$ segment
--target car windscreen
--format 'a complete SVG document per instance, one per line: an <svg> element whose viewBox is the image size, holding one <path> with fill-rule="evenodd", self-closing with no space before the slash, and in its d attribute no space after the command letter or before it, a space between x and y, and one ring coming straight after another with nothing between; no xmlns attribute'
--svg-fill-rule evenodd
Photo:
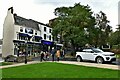
<svg viewBox="0 0 120 80"><path fill-rule="evenodd" d="M96 53L102 53L103 51L102 50L93 48L92 50Z"/></svg>

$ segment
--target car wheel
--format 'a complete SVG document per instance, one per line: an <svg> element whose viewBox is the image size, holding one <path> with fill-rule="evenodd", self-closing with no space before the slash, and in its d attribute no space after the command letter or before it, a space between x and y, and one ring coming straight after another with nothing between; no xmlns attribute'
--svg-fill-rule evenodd
<svg viewBox="0 0 120 80"><path fill-rule="evenodd" d="M77 62L81 62L82 60L83 59L79 56L78 58L77 56Z"/></svg>
<svg viewBox="0 0 120 80"><path fill-rule="evenodd" d="M104 62L103 58L99 57L96 59L96 61L98 64L102 64Z"/></svg>

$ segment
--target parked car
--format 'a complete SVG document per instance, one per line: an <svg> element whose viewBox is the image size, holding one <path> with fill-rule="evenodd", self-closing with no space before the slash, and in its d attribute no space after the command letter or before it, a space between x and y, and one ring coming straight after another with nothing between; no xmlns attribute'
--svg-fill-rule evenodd
<svg viewBox="0 0 120 80"><path fill-rule="evenodd" d="M17 57L12 55L8 55L4 60L6 61L4 62L17 62Z"/></svg>
<svg viewBox="0 0 120 80"><path fill-rule="evenodd" d="M85 48L87 49L83 49L82 52L76 52L76 57L78 62L84 61L85 60L94 61L98 63L102 63L101 64L105 62L109 62L116 61L116 58L114 53L110 52L105 52L100 49L96 48Z"/></svg>

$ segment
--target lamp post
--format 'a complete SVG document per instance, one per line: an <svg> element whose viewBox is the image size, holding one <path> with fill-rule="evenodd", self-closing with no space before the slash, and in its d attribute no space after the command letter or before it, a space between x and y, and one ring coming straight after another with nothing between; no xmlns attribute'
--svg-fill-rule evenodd
<svg viewBox="0 0 120 80"><path fill-rule="evenodd" d="M28 50L27 46L28 48L27 42L29 41L25 41L26 47L26 49L24 53L26 54L24 54L25 56L25 64L27 64L27 48Z"/></svg>
<svg viewBox="0 0 120 80"><path fill-rule="evenodd" d="M87 30L89 29L85 28L84 27L85 34L87 37L87 38L91 37L89 35L89 32ZM89 46L90 44L90 42L88 38L88 44L85 45Z"/></svg>

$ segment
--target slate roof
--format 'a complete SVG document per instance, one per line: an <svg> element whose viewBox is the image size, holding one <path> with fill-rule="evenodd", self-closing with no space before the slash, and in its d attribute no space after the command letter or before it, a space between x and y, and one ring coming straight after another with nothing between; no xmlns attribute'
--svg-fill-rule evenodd
<svg viewBox="0 0 120 80"><path fill-rule="evenodd" d="M45 24L31 19L27 19L19 16L16 15L18 14L14 14L14 16L15 24L18 25L24 26L30 28L32 28L36 30L40 30L38 24L44 25L48 27L49 27L49 26Z"/></svg>

